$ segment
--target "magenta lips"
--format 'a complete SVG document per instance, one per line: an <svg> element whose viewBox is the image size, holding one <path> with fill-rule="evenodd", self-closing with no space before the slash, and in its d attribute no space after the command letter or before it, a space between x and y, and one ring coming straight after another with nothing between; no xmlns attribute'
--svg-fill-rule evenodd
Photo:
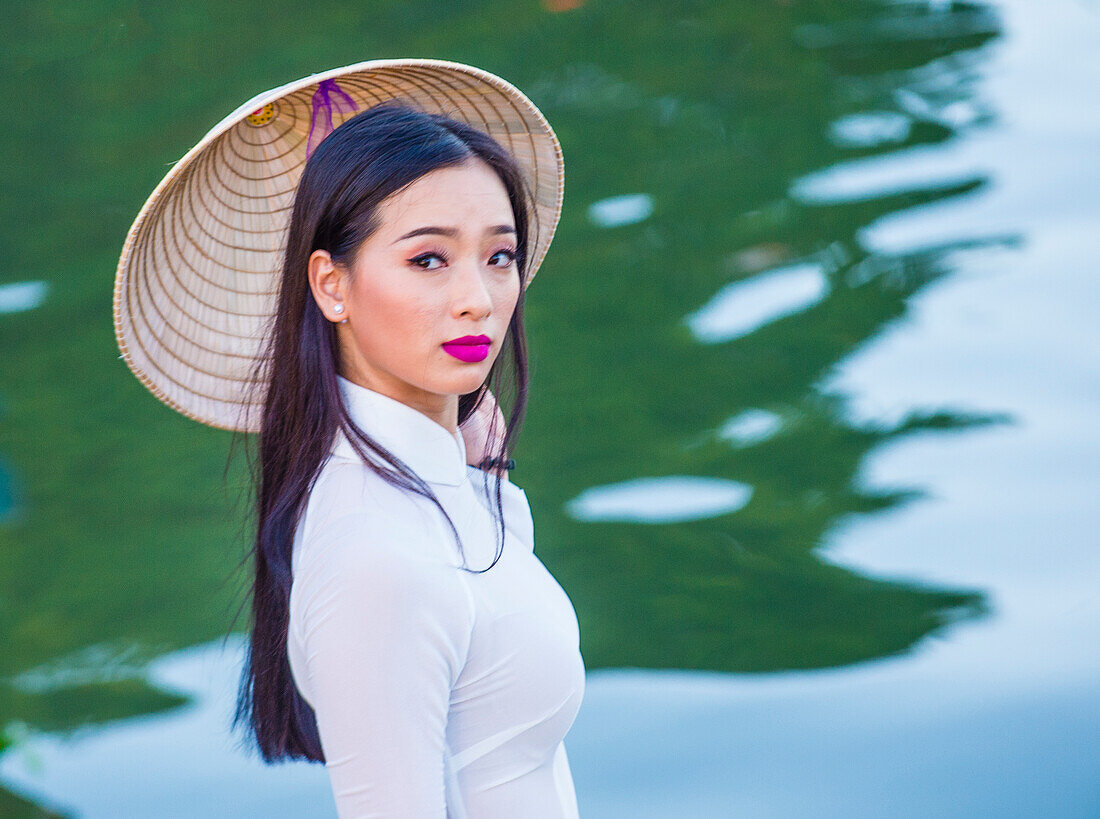
<svg viewBox="0 0 1100 819"><path fill-rule="evenodd" d="M443 344L443 348L452 356L466 362L478 362L483 360L487 357L491 343L489 337L482 335L475 336L465 336L457 338Z"/></svg>

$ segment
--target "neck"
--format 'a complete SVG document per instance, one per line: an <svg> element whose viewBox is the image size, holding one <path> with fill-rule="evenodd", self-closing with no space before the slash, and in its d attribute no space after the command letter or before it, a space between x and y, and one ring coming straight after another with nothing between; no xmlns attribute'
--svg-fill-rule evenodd
<svg viewBox="0 0 1100 819"><path fill-rule="evenodd" d="M365 377L361 371L347 374L341 373L344 378L358 385L387 396L421 413L453 434L458 434L458 395L440 394L412 388L407 384L397 385L377 377Z"/></svg>

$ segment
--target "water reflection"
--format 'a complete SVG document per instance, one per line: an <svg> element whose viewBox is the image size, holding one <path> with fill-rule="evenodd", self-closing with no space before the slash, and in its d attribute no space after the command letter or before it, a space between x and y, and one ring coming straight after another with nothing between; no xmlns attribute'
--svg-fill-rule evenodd
<svg viewBox="0 0 1100 819"><path fill-rule="evenodd" d="M233 697L244 654L244 639L235 638L224 643L217 641L165 655L149 664L142 674L144 686L189 705L154 718L118 719L99 731L82 733L64 739L34 731L24 733L16 747L0 759L0 776L24 795L60 814L87 819L123 817L267 816L302 817L335 816L328 776L323 766L294 765L265 766L255 757L245 755L226 737L225 728L234 707Z"/></svg>
<svg viewBox="0 0 1100 819"><path fill-rule="evenodd" d="M747 446L767 440L777 433L782 428L782 418L775 413L755 408L750 408L744 410L724 423L718 433L719 437L737 446Z"/></svg>
<svg viewBox="0 0 1100 819"><path fill-rule="evenodd" d="M654 207L652 197L646 194L627 194L599 200L590 205L588 211L589 219L594 223L602 227L613 227L635 223L647 219L652 213Z"/></svg>
<svg viewBox="0 0 1100 819"><path fill-rule="evenodd" d="M705 343L718 343L730 341L749 334L771 322L805 310L821 301L828 294L829 283L821 264L809 262L777 269L740 281L732 282L716 294L708 303L685 319L695 337Z"/></svg>
<svg viewBox="0 0 1100 819"><path fill-rule="evenodd" d="M829 135L833 142L843 147L864 148L873 147L887 143L903 142L911 133L911 120L901 113L888 111L862 112L845 116L831 123Z"/></svg>
<svg viewBox="0 0 1100 819"><path fill-rule="evenodd" d="M566 504L566 512L580 521L612 521L650 523L671 523L715 517L735 511L747 504L752 495L752 487L733 480L687 476L667 476L635 479L612 485L588 488Z"/></svg>
<svg viewBox="0 0 1100 819"><path fill-rule="evenodd" d="M827 50L833 59L842 59L848 68L863 65L865 60L871 60L878 71L891 59L907 66L914 60L925 62L938 53L951 53L963 47L976 45L1001 32L1000 15L992 8L983 4L945 0L933 0L933 2L899 2L887 5L885 13L870 3L864 8L864 16L821 23L809 23L797 26L793 32L795 40L808 49Z"/></svg>
<svg viewBox="0 0 1100 819"><path fill-rule="evenodd" d="M0 313L12 313L25 311L37 307L44 301L48 289L46 281L27 281L0 285Z"/></svg>

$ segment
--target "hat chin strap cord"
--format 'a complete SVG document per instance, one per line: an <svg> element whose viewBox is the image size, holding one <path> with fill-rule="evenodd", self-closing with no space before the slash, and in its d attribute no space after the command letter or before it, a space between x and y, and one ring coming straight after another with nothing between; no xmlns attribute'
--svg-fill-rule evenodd
<svg viewBox="0 0 1100 819"><path fill-rule="evenodd" d="M332 79L322 80L312 97L312 110L310 131L307 140L306 156L308 160L319 143L334 130L332 118L334 110L340 113L348 113L360 109L355 101Z"/></svg>

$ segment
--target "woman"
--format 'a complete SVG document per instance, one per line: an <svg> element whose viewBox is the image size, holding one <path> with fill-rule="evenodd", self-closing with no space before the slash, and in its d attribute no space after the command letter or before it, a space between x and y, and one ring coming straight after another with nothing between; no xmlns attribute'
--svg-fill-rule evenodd
<svg viewBox="0 0 1100 819"><path fill-rule="evenodd" d="M553 132L526 98L502 80L470 67L438 61L374 61L282 87L243 105L173 170L187 182L162 183L130 232L116 284L116 332L129 365L161 399L205 423L259 433L251 645L236 716L250 726L264 759L306 758L326 763L340 817L565 817L578 815L564 739L580 706L585 681L575 613L565 593L533 553L533 525L525 493L507 479L508 452L526 408L527 374L522 300L560 214L561 161L536 145ZM184 271L208 282L256 270L250 234L267 234L258 205L287 155L257 135L282 117L308 160L296 181L277 291L264 324L266 340L252 352L251 381L237 377L237 393L186 387L229 367L178 342L172 356L192 369L171 375L153 363L151 311L127 307L148 303L162 316L187 294L227 315L248 315L227 288L169 287ZM258 192L189 226L176 200L192 179L216 179L223 187L190 201L225 203L225 164L207 156L220 139L225 156L253 156L242 177L264 181ZM496 112L507 101L524 117L481 122L460 105L438 105L441 87L450 87L457 101L470 100L475 79ZM414 69L420 88L431 78L431 102L459 115L436 114L393 76ZM488 134L495 122L514 144L535 146L524 165ZM203 268L214 245L194 236L214 236L237 253ZM311 86L309 130L287 113ZM514 394L508 423L492 397L511 385ZM192 241L203 253L157 256ZM172 223L183 224L185 241L166 242ZM139 340L145 367L126 340ZM548 155L558 177L545 173Z"/></svg>

